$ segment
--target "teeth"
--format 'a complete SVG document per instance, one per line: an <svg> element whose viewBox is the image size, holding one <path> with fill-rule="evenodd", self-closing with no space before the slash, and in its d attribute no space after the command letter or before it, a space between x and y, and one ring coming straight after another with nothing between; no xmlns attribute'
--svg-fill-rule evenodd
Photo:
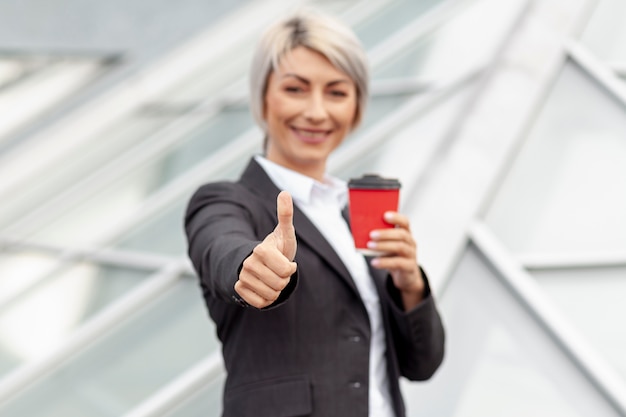
<svg viewBox="0 0 626 417"><path fill-rule="evenodd" d="M298 133L304 136L314 139L322 138L326 136L327 132L324 131L320 132L315 132L303 130L298 130Z"/></svg>

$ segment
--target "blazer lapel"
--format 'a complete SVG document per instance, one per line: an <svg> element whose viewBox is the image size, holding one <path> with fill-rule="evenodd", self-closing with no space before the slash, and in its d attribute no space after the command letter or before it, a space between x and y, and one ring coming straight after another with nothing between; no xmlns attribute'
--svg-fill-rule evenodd
<svg viewBox="0 0 626 417"><path fill-rule="evenodd" d="M296 231L296 235L299 246L302 242L309 247L328 263L348 286L358 295L358 291L347 269L332 247L319 231L300 209L294 204L294 227ZM267 195L277 196L280 191L271 180L257 162L252 159L241 177L240 182L254 193L263 197L261 200L265 208L270 212L273 217L276 217L276 206L275 199L268 199Z"/></svg>

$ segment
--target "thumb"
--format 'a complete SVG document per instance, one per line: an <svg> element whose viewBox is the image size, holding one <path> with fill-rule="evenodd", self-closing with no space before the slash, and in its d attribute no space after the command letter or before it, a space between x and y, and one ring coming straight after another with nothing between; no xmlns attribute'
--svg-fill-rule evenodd
<svg viewBox="0 0 626 417"><path fill-rule="evenodd" d="M296 244L295 229L293 225L293 203L291 195L285 191L279 193L277 200L277 212L278 224L275 230L277 236L279 240L279 250L290 260L294 260L296 249Z"/></svg>

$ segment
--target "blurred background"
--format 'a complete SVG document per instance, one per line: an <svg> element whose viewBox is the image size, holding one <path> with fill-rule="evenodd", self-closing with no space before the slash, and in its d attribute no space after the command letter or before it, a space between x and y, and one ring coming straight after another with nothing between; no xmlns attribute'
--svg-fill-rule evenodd
<svg viewBox="0 0 626 417"><path fill-rule="evenodd" d="M187 257L181 219L189 196L202 182L236 178L251 154L261 151L261 136L247 109L247 69L258 34L279 15L299 5L309 5L335 14L354 28L367 49L372 70L372 95L364 124L338 149L331 162L331 172L345 179L371 171L402 180L401 210L410 216L419 246L419 258L431 278L447 330L447 356L432 381L402 384L410 416L626 416L626 48L626 3L622 0L206 0L6 0L0 3L0 416L181 417L219 416L224 374L217 339Z"/></svg>

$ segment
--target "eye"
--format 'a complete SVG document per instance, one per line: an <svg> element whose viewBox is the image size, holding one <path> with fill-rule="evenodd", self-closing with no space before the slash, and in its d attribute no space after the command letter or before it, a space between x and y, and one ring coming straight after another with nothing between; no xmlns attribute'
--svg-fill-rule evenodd
<svg viewBox="0 0 626 417"><path fill-rule="evenodd" d="M283 89L287 92L292 93L298 93L303 91L303 89L301 87L297 86L287 86Z"/></svg>
<svg viewBox="0 0 626 417"><path fill-rule="evenodd" d="M335 97L346 97L347 95L348 94L344 91L340 90L331 90L329 94Z"/></svg>

